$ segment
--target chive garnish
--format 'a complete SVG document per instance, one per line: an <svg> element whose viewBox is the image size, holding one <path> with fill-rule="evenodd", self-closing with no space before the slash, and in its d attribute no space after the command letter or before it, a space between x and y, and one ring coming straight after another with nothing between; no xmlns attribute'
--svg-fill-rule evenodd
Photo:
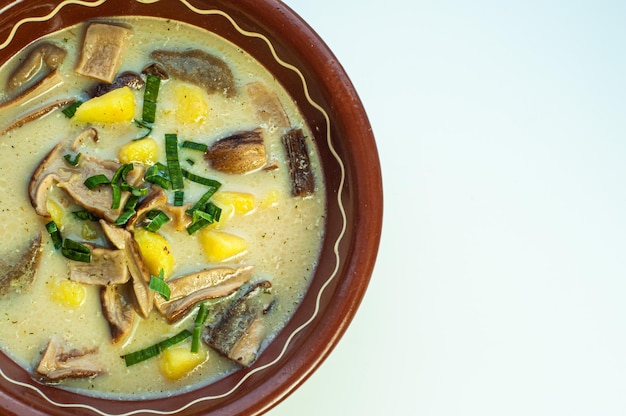
<svg viewBox="0 0 626 416"><path fill-rule="evenodd" d="M75 101L75 102L69 105L62 110L61 110L64 115L68 118L72 118L74 116L77 109L83 102L81 101Z"/></svg>
<svg viewBox="0 0 626 416"><path fill-rule="evenodd" d="M178 207L183 206L184 202L184 191L180 191L180 190L174 192L174 198L173 205Z"/></svg>
<svg viewBox="0 0 626 416"><path fill-rule="evenodd" d="M112 200L111 207L109 207L113 210L117 210L120 206L121 200L121 190L120 186L116 183L111 183L112 193Z"/></svg>
<svg viewBox="0 0 626 416"><path fill-rule="evenodd" d="M182 148L184 148L201 151L202 152L206 152L208 148L207 144L190 141L183 141L181 145Z"/></svg>
<svg viewBox="0 0 626 416"><path fill-rule="evenodd" d="M159 162L157 163L149 167L146 171L144 176L144 180L157 185L164 189L170 189L171 183L167 166L166 166Z"/></svg>
<svg viewBox="0 0 626 416"><path fill-rule="evenodd" d="M193 182L201 184L210 187L215 187L217 190L222 184L218 181L200 176L192 173L182 168L182 173L183 177Z"/></svg>
<svg viewBox="0 0 626 416"><path fill-rule="evenodd" d="M60 231L57 226L57 224L53 221L51 221L46 224L47 233L48 232L52 240L54 248L58 249L62 247L63 239Z"/></svg>
<svg viewBox="0 0 626 416"><path fill-rule="evenodd" d="M139 201L140 197L136 195L131 194L126 203L122 212L115 221L114 224L118 226L126 224L136 213L135 209Z"/></svg>
<svg viewBox="0 0 626 416"><path fill-rule="evenodd" d="M147 75L145 88L144 93L144 98L142 114L142 118L144 122L151 123L155 123L156 110L156 106L161 80L159 77L152 75Z"/></svg>
<svg viewBox="0 0 626 416"><path fill-rule="evenodd" d="M109 184L111 183L107 177L103 174L99 174L87 178L84 182L84 184L88 189L92 190L102 185Z"/></svg>
<svg viewBox="0 0 626 416"><path fill-rule="evenodd" d="M178 156L178 139L176 134L165 134L165 142L166 158L172 189L175 190L181 189L184 187L182 174Z"/></svg>
<svg viewBox="0 0 626 416"><path fill-rule="evenodd" d="M208 315L208 307L206 303L201 303L198 313L195 318L193 330L192 335L191 352L195 353L199 351L200 339L203 325Z"/></svg>
<svg viewBox="0 0 626 416"><path fill-rule="evenodd" d="M91 261L91 250L86 246L82 244L68 238L65 238L62 243L61 248L63 256L71 260L88 263Z"/></svg>
<svg viewBox="0 0 626 416"><path fill-rule="evenodd" d="M171 291L168 285L164 279L164 270L160 268L159 276L151 276L150 279L149 288L154 291L160 294L165 300L169 300Z"/></svg>
<svg viewBox="0 0 626 416"><path fill-rule="evenodd" d="M84 211L73 211L72 213L77 219L84 220L97 221L99 217L97 217L91 213L83 210Z"/></svg>
<svg viewBox="0 0 626 416"><path fill-rule="evenodd" d="M164 350L183 341L192 335L190 331L185 329L173 336L165 340L144 349L127 354L123 356L127 367L141 362L158 355Z"/></svg>
<svg viewBox="0 0 626 416"><path fill-rule="evenodd" d="M79 162L81 155L81 153L77 153L72 159L72 155L68 154L64 155L64 157L68 164L69 164L72 166L77 166Z"/></svg>
<svg viewBox="0 0 626 416"><path fill-rule="evenodd" d="M215 193L219 188L222 184L216 181L218 186L214 186L210 187L194 205L191 209L186 212L190 215L192 215L192 212L198 209L203 209L206 204L207 204L209 200Z"/></svg>
<svg viewBox="0 0 626 416"><path fill-rule="evenodd" d="M150 210L146 215L147 224L143 227L152 232L157 232L163 225L167 223L170 219L163 211L159 210Z"/></svg>
<svg viewBox="0 0 626 416"><path fill-rule="evenodd" d="M152 125L141 120L134 119L133 122L140 128L147 129L147 132L141 136L137 138L133 139L133 141L138 141L147 137L152 133Z"/></svg>
<svg viewBox="0 0 626 416"><path fill-rule="evenodd" d="M192 223L187 227L187 231L190 236L199 230L215 222L218 222L220 218L222 209L217 206L211 202L207 202L202 209L196 209L192 211L191 210L187 211L192 217Z"/></svg>

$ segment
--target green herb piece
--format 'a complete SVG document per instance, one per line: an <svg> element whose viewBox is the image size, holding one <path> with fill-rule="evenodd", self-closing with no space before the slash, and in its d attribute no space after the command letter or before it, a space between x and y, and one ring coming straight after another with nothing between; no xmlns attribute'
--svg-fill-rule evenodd
<svg viewBox="0 0 626 416"><path fill-rule="evenodd" d="M183 206L184 202L184 191L175 191L174 194L174 198L173 205L178 207Z"/></svg>
<svg viewBox="0 0 626 416"><path fill-rule="evenodd" d="M158 355L164 350L173 346L183 341L192 335L190 331L185 329L173 336L165 340L144 349L127 354L123 356L127 367L141 362Z"/></svg>
<svg viewBox="0 0 626 416"><path fill-rule="evenodd" d="M150 279L149 288L154 291L160 294L166 301L170 299L171 292L169 287L167 283L165 282L164 277L164 273L163 269L160 269L159 276L151 276Z"/></svg>
<svg viewBox="0 0 626 416"><path fill-rule="evenodd" d="M111 207L109 207L113 210L117 210L120 206L121 202L121 189L119 185L115 183L111 183L112 193L112 200Z"/></svg>
<svg viewBox="0 0 626 416"><path fill-rule="evenodd" d="M208 315L208 307L206 303L201 303L198 313L195 318L192 336L191 348L191 352L196 353L199 351L200 340L201 336L202 329Z"/></svg>
<svg viewBox="0 0 626 416"><path fill-rule="evenodd" d="M178 156L178 139L176 134L165 134L165 142L166 158L172 189L175 190L184 189L183 179Z"/></svg>
<svg viewBox="0 0 626 416"><path fill-rule="evenodd" d="M146 219L149 222L143 227L152 232L156 232L164 225L171 220L163 211L159 210L150 210L146 215Z"/></svg>
<svg viewBox="0 0 626 416"><path fill-rule="evenodd" d="M153 183L164 189L170 189L171 183L167 166L163 165L164 164L158 162L147 169L143 179L147 182Z"/></svg>
<svg viewBox="0 0 626 416"><path fill-rule="evenodd" d="M157 99L159 91L161 80L159 77L152 75L147 75L145 88L144 93L144 99L142 113L142 121L149 123L154 123L156 115L156 109Z"/></svg>
<svg viewBox="0 0 626 416"><path fill-rule="evenodd" d="M183 177L193 182L213 188L217 189L222 185L219 181L203 177L192 173L182 168L182 173Z"/></svg>
<svg viewBox="0 0 626 416"><path fill-rule="evenodd" d="M149 136L152 132L152 125L141 120L134 119L133 122L140 128L147 129L147 132L141 136L137 138L133 139L133 141L138 141L143 139Z"/></svg>
<svg viewBox="0 0 626 416"><path fill-rule="evenodd" d="M98 217L87 211L73 211L72 213L77 219L84 220L97 221Z"/></svg>
<svg viewBox="0 0 626 416"><path fill-rule="evenodd" d="M47 233L48 232L52 240L54 248L57 249L61 248L62 246L63 239L61 233L56 224L54 221L51 221L46 224Z"/></svg>
<svg viewBox="0 0 626 416"><path fill-rule="evenodd" d="M135 195L131 194L126 203L122 212L116 220L115 219L114 225L118 225L117 226L126 224L136 213L136 207L139 201L140 197Z"/></svg>
<svg viewBox="0 0 626 416"><path fill-rule="evenodd" d="M69 164L72 166L77 166L79 162L81 155L81 153L77 153L72 159L72 155L68 154L64 155L64 157L68 164Z"/></svg>
<svg viewBox="0 0 626 416"><path fill-rule="evenodd" d="M68 118L72 118L75 114L76 111L79 106L83 104L83 102L81 101L75 101L75 102L69 105L62 110L61 110L64 115Z"/></svg>
<svg viewBox="0 0 626 416"><path fill-rule="evenodd" d="M129 164L124 164L119 167L114 175L111 180L111 183L118 183L119 181L126 182L126 177L128 173L134 169L134 167L132 163L127 163Z"/></svg>
<svg viewBox="0 0 626 416"><path fill-rule="evenodd" d="M103 174L99 174L94 176L89 177L84 181L84 185L89 189L92 190L102 185L109 184L111 183L107 177Z"/></svg>
<svg viewBox="0 0 626 416"><path fill-rule="evenodd" d="M91 250L86 246L73 240L67 238L62 241L61 249L63 256L71 260L88 263L91 261Z"/></svg>
<svg viewBox="0 0 626 416"><path fill-rule="evenodd" d="M184 148L205 152L206 152L208 148L207 144L190 141L183 141L181 145L182 148Z"/></svg>
<svg viewBox="0 0 626 416"><path fill-rule="evenodd" d="M218 185L210 187L194 205L191 209L187 210L188 215L192 215L193 211L194 211L198 209L203 209L204 207L219 188L221 185L220 183L216 181Z"/></svg>
<svg viewBox="0 0 626 416"><path fill-rule="evenodd" d="M217 206L211 202L208 202L203 209L197 209L190 212L190 215L192 215L192 223L187 227L187 231L189 235L193 234L206 226L219 221L221 214L222 210Z"/></svg>

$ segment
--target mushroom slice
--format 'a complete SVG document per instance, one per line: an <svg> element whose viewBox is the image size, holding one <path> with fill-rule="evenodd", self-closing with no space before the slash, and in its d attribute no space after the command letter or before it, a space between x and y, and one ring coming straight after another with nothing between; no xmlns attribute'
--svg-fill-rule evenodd
<svg viewBox="0 0 626 416"><path fill-rule="evenodd" d="M107 285L100 288L100 297L103 314L109 325L113 344L125 338L132 329L135 316L132 306L125 298L124 293L125 285Z"/></svg>
<svg viewBox="0 0 626 416"><path fill-rule="evenodd" d="M136 215L131 218L126 225L126 229L133 230L138 222L140 223L146 213L152 210L164 208L166 206L168 197L163 188L156 186L152 186L149 194L142 200L141 200L136 208Z"/></svg>
<svg viewBox="0 0 626 416"><path fill-rule="evenodd" d="M275 128L289 128L291 124L287 115L277 95L261 82L256 82L246 83L245 90L250 97L261 122L266 123L270 129Z"/></svg>
<svg viewBox="0 0 626 416"><path fill-rule="evenodd" d="M287 156L293 196L307 196L315 192L315 182L309 158L308 149L302 129L295 129L282 136L282 140Z"/></svg>
<svg viewBox="0 0 626 416"><path fill-rule="evenodd" d="M65 49L59 47L49 42L44 42L35 46L20 65L7 80L7 90L12 91L16 90L24 84L30 81L45 67L52 69L56 69L63 61L67 53Z"/></svg>
<svg viewBox="0 0 626 416"><path fill-rule="evenodd" d="M254 129L256 130L240 132L217 141L210 147L205 154L205 158L210 162L212 168L225 173L236 174L240 174L261 168L266 164L267 160L263 137L260 129Z"/></svg>
<svg viewBox="0 0 626 416"><path fill-rule="evenodd" d="M30 243L26 250L20 256L14 264L7 264L4 260L0 260L0 266L2 270L0 277L0 296L12 290L17 292L21 292L33 282L36 272L38 263L42 252L42 245L43 237L41 231Z"/></svg>
<svg viewBox="0 0 626 416"><path fill-rule="evenodd" d="M70 279L77 282L104 286L109 285L126 283L130 278L127 265L126 251L118 249L111 249L103 247L96 247L91 245L87 245L91 251L91 261L88 263L68 260L69 274Z"/></svg>
<svg viewBox="0 0 626 416"><path fill-rule="evenodd" d="M64 342L56 338L54 338L49 341L33 376L40 381L48 383L54 383L69 378L87 378L96 376L104 372L103 366L94 358L98 348L88 349L81 349L71 348Z"/></svg>
<svg viewBox="0 0 626 416"><path fill-rule="evenodd" d="M269 292L272 284L268 281L261 281L242 290L235 300L226 307L216 319L215 324L205 327L202 338L205 343L232 360L244 366L249 366L256 360L259 350L265 337L265 331L263 317L268 305L272 302Z"/></svg>
<svg viewBox="0 0 626 416"><path fill-rule="evenodd" d="M33 173L30 180L28 190L31 203L37 214L48 218L50 215L47 209L47 194L50 187L54 184L60 181L69 179L76 169L72 169L66 162L63 156L69 149L75 150L75 144L81 142L89 137L97 137L97 133L95 129L89 128L80 133L76 138L72 140L73 143L68 144L68 140L59 142L43 159Z"/></svg>
<svg viewBox="0 0 626 416"><path fill-rule="evenodd" d="M79 74L105 82L111 83L114 79L118 69L126 44L132 33L130 29L121 26L103 23L91 23L88 27L86 31L81 54L81 58L75 70Z"/></svg>
<svg viewBox="0 0 626 416"><path fill-rule="evenodd" d="M35 84L17 96L10 100L0 104L0 110L5 111L22 106L35 99L42 96L60 85L64 82L63 77L56 68Z"/></svg>
<svg viewBox="0 0 626 416"><path fill-rule="evenodd" d="M183 51L155 50L149 56L164 67L165 71L173 78L177 78L201 86L209 93L221 93L227 96L232 96L235 92L235 87L233 74L226 62L215 56L201 50L196 49Z"/></svg>
<svg viewBox="0 0 626 416"><path fill-rule="evenodd" d="M87 92L89 97L97 97L105 94L113 90L126 86L135 90L139 90L145 86L145 82L138 73L130 71L125 71L117 76L112 83L99 83L97 84Z"/></svg>
<svg viewBox="0 0 626 416"><path fill-rule="evenodd" d="M52 103L48 104L29 113L20 117L20 118L12 123L3 130L0 135L4 135L10 131L20 127L30 122L41 118L46 115L55 110L69 105L76 101L73 99L68 99L64 100L58 100Z"/></svg>
<svg viewBox="0 0 626 416"><path fill-rule="evenodd" d="M194 306L200 302L210 299L220 298L232 294L251 278L251 266L235 268L217 268L204 270L190 275L168 280L167 282L170 289L170 301L165 301L163 297L155 296L155 305L160 312L165 315L170 323L175 322L179 320L192 310Z"/></svg>
<svg viewBox="0 0 626 416"><path fill-rule="evenodd" d="M103 231L111 243L118 248L126 251L127 260L127 264L132 281L132 286L138 312L146 319L152 310L154 302L154 292L149 288L150 276L141 256L137 244L132 235L128 230L116 227L103 220L99 220Z"/></svg>

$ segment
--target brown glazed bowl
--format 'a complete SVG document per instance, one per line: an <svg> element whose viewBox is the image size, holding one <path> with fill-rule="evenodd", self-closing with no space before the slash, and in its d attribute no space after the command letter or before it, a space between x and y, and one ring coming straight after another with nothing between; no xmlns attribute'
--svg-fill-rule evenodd
<svg viewBox="0 0 626 416"><path fill-rule="evenodd" d="M81 395L33 381L30 375L5 355L0 353L0 415L39 415L256 415L264 413L282 400L308 378L334 348L354 316L368 286L378 249L382 224L382 183L378 155L370 124L360 100L344 70L333 54L315 32L287 6L275 0L1 0L0 5L0 64L41 36L85 20L126 15L154 16L186 22L212 31L236 44L265 65L293 96L312 129L321 155L327 190L327 227L319 264L304 300L287 325L250 368L240 370L206 387L162 399L138 400L109 400Z"/></svg>

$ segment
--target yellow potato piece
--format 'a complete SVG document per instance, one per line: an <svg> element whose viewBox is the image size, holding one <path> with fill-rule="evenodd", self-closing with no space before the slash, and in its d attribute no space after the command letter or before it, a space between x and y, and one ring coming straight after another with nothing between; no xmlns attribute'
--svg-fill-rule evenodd
<svg viewBox="0 0 626 416"><path fill-rule="evenodd" d="M267 194L260 202L259 205L260 207L265 208L277 206L280 200L281 196L280 191L276 189L271 189Z"/></svg>
<svg viewBox="0 0 626 416"><path fill-rule="evenodd" d="M97 238L98 234L94 226L89 223L86 222L82 224L81 231L81 236L86 240L93 240Z"/></svg>
<svg viewBox="0 0 626 416"><path fill-rule="evenodd" d="M161 269L163 269L165 278L170 276L174 267L174 257L169 243L162 235L148 231L142 228L137 228L134 233L134 238L138 245L140 253L147 268L151 275L158 276Z"/></svg>
<svg viewBox="0 0 626 416"><path fill-rule="evenodd" d="M60 230L63 227L65 222L65 211L63 207L58 203L52 200L46 200L46 206L51 218L55 223Z"/></svg>
<svg viewBox="0 0 626 416"><path fill-rule="evenodd" d="M118 158L120 162L126 164L134 162L141 163L145 165L154 165L159 159L159 147L156 141L151 138L145 138L137 141L132 141L121 147L118 154Z"/></svg>
<svg viewBox="0 0 626 416"><path fill-rule="evenodd" d="M187 375L197 367L203 363L208 357L208 352L202 346L197 353L191 352L188 345L166 348L160 355L159 367L162 373L170 380L177 380Z"/></svg>
<svg viewBox="0 0 626 416"><path fill-rule="evenodd" d="M199 231L199 239L208 261L215 263L223 262L243 253L247 250L247 244L244 238L228 233L212 229L207 227Z"/></svg>
<svg viewBox="0 0 626 416"><path fill-rule="evenodd" d="M174 97L176 105L175 114L176 121L182 124L196 124L205 122L208 115L209 109L205 91L199 87L192 85L183 84L176 87L174 91Z"/></svg>
<svg viewBox="0 0 626 416"><path fill-rule="evenodd" d="M229 205L233 207L235 214L242 215L249 213L255 208L255 199L254 195L248 193L228 191L220 191L213 195L213 199L221 206Z"/></svg>
<svg viewBox="0 0 626 416"><path fill-rule="evenodd" d="M53 300L63 305L71 307L78 307L83 304L86 297L86 289L82 284L71 280L53 280L50 285L51 291L51 296Z"/></svg>
<svg viewBox="0 0 626 416"><path fill-rule="evenodd" d="M81 122L94 122L107 123L131 121L135 114L135 98L133 93L129 87L125 86L111 91L101 96L93 98L85 102L77 108L73 120Z"/></svg>

